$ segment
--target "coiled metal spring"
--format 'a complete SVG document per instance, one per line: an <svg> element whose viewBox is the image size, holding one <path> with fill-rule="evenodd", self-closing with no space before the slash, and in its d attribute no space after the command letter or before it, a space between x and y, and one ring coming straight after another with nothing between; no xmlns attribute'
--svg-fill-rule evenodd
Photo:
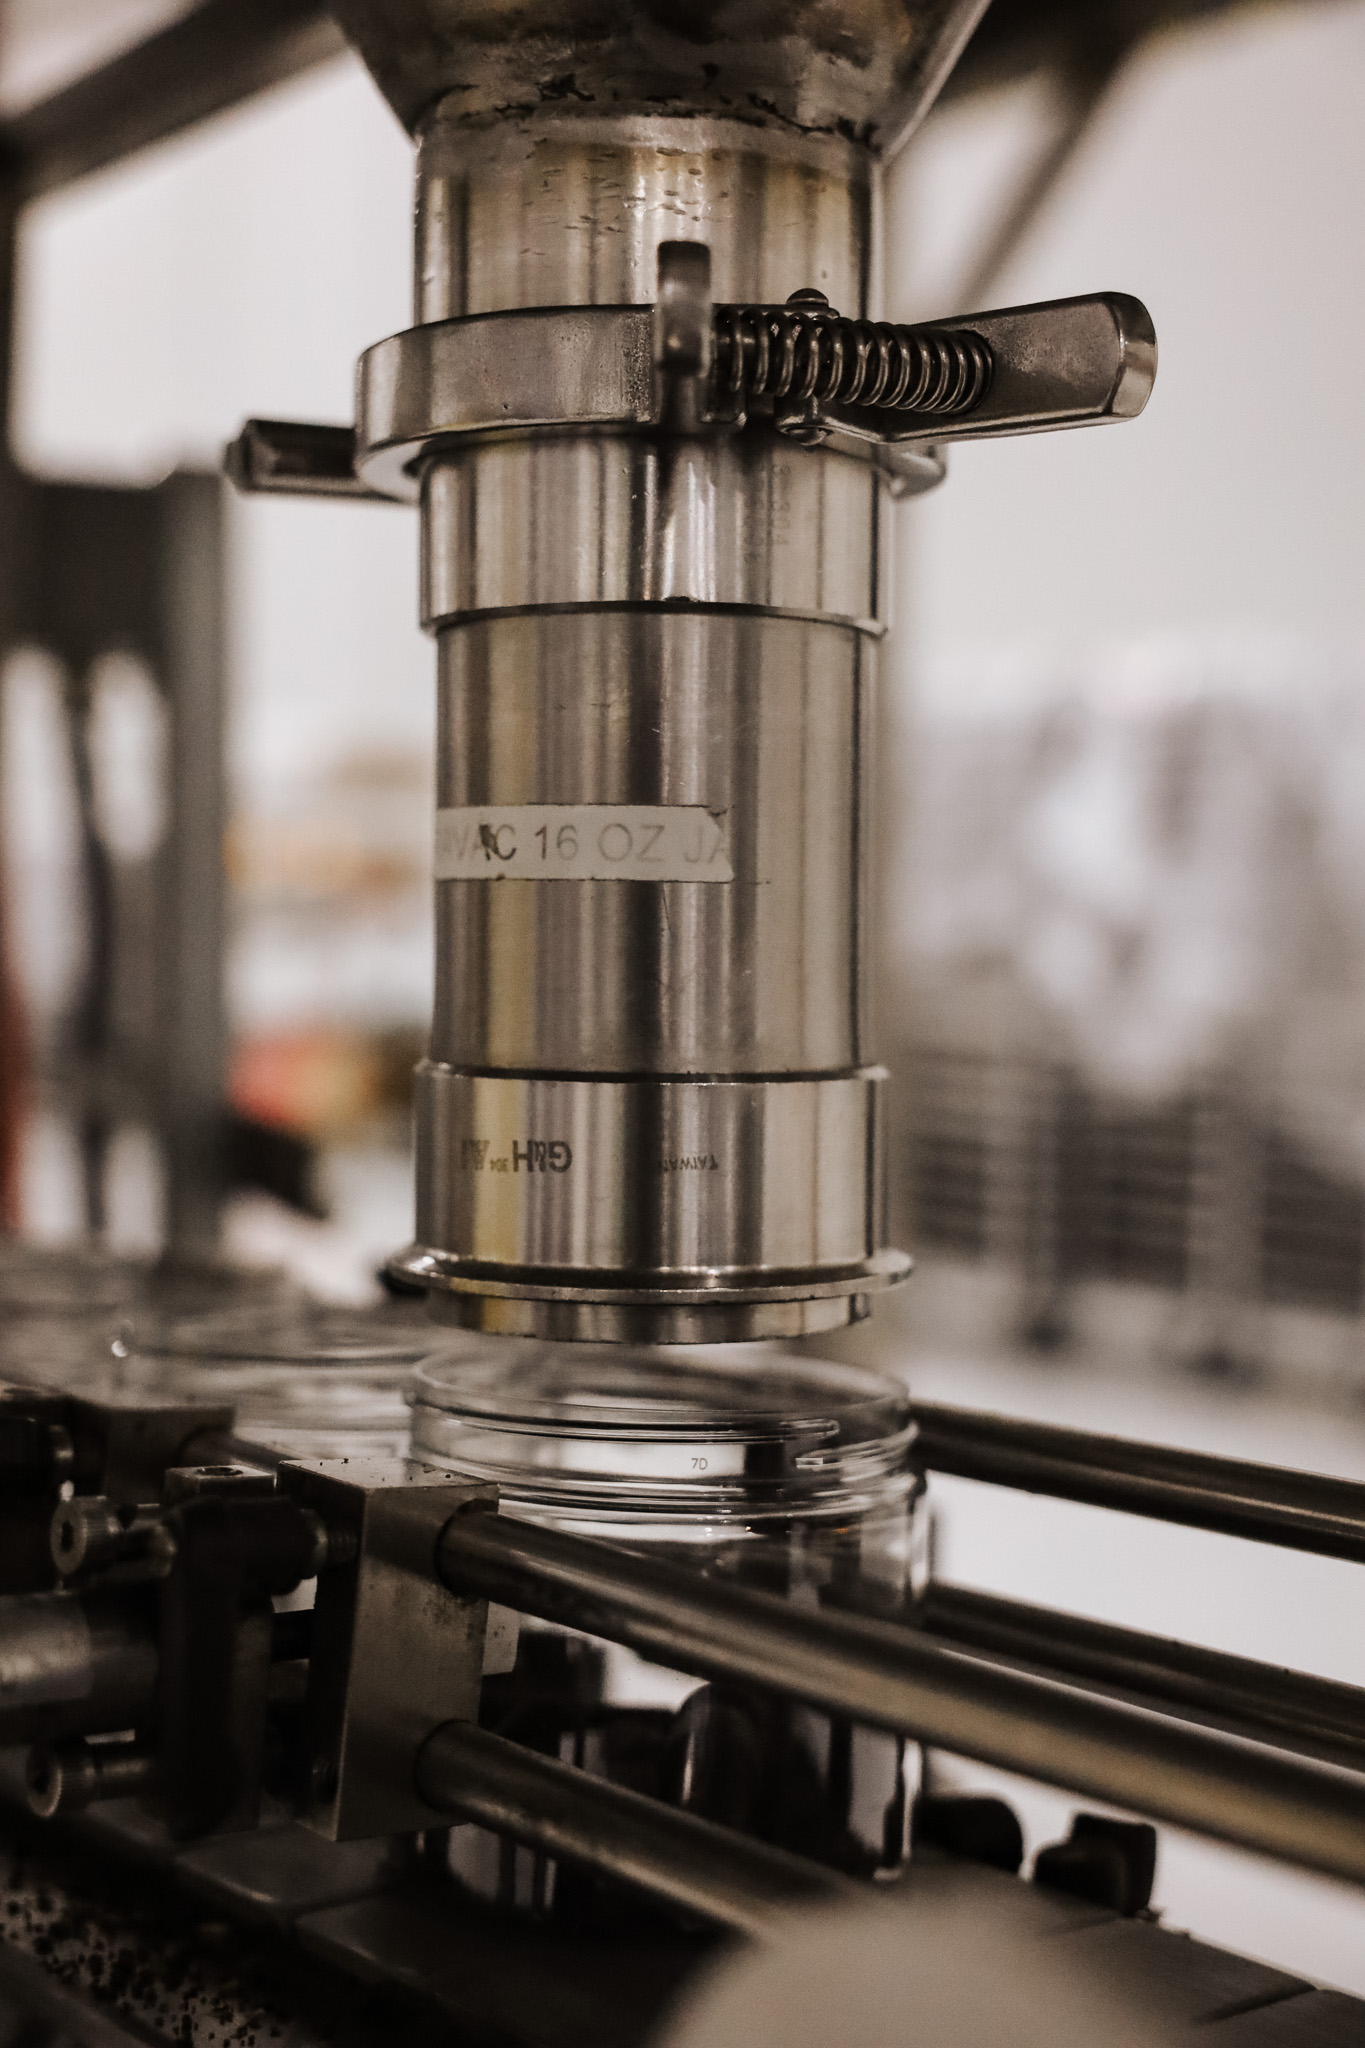
<svg viewBox="0 0 1365 2048"><path fill-rule="evenodd" d="M903 327L849 319L795 305L780 307L717 306L714 316L714 352L718 389L738 400L765 397L823 408L832 405L958 416L972 410L987 393L994 364L986 341L970 331Z"/></svg>

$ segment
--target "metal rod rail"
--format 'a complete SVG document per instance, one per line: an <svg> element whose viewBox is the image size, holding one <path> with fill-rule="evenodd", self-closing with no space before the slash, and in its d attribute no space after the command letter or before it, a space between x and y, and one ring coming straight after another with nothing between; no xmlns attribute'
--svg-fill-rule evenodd
<svg viewBox="0 0 1365 2048"><path fill-rule="evenodd" d="M1355 1562L1365 1562L1365 1484L934 1404L914 1403L917 1454L929 1470Z"/></svg>
<svg viewBox="0 0 1365 2048"><path fill-rule="evenodd" d="M1164 1638L935 1581L916 1601L912 1621L934 1637L985 1656L1026 1665L1047 1676L1098 1687L1136 1705L1219 1728L1240 1738L1287 1748L1350 1769L1365 1770L1365 1689Z"/></svg>
<svg viewBox="0 0 1365 2048"><path fill-rule="evenodd" d="M160 1667L157 1621L147 1607L121 1599L117 1591L96 1589L83 1593L61 1591L0 1596L0 1747L87 1733L115 1732L143 1724L155 1707ZM304 1609L276 1614L272 1620L270 1657L273 1666L300 1661L311 1654L313 1613Z"/></svg>
<svg viewBox="0 0 1365 2048"><path fill-rule="evenodd" d="M525 1845L637 1887L661 1901L754 1939L763 1937L792 1907L861 1897L866 1890L842 1875L641 1794L612 1784L466 1723L450 1722L435 1731L420 1749L414 1771L417 1793L429 1806L512 1837Z"/></svg>
<svg viewBox="0 0 1365 2048"><path fill-rule="evenodd" d="M795 1609L776 1596L726 1584L586 1538L476 1512L452 1518L437 1543L436 1564L443 1583L461 1595L481 1595L528 1614L627 1646L658 1663L708 1678L747 1681L860 1723L918 1737L933 1746L1347 1881L1365 1885L1365 1778L1232 1740L949 1649L904 1626L848 1615Z"/></svg>
<svg viewBox="0 0 1365 2048"><path fill-rule="evenodd" d="M82 1595L60 1592L7 1595L0 1602L0 1745L82 1731L87 1728L130 1726L155 1700L158 1652L154 1620L140 1607L98 1591Z"/></svg>

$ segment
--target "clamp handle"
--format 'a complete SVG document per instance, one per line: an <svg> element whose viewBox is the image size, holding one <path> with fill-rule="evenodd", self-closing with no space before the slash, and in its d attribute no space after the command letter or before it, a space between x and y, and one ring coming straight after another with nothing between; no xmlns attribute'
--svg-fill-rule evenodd
<svg viewBox="0 0 1365 2048"><path fill-rule="evenodd" d="M950 441L985 439L1132 419L1143 409L1156 376L1156 336L1148 310L1131 295L1104 293L905 326L844 319L814 289L795 293L785 306L711 306L709 250L701 243L664 243L659 249L659 291L654 306L576 306L483 314L416 327L376 345L362 358L357 428L251 420L227 452L226 471L240 489L259 492L412 500L425 455L473 436L626 431L689 435L738 431L760 416L797 441L862 455L910 488L936 481L942 466L924 453Z"/></svg>

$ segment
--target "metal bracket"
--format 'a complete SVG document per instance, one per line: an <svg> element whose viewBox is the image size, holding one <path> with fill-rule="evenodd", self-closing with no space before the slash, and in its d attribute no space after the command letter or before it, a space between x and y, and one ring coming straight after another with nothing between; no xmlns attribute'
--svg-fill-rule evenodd
<svg viewBox="0 0 1365 2048"><path fill-rule="evenodd" d="M0 1383L0 1592L41 1591L54 1584L58 1574L77 1567L76 1555L54 1561L48 1546L54 1511L69 1490L74 1524L82 1524L82 1546L91 1514L117 1520L118 1511L161 1499L167 1468L190 1463L199 1452L230 1434L235 1410L230 1405L188 1402L147 1402L83 1397L33 1386Z"/></svg>
<svg viewBox="0 0 1365 2048"><path fill-rule="evenodd" d="M447 1522L473 1506L496 1503L494 1489L432 1476L394 1485L392 1468L338 1460L284 1465L279 1486L327 1524L329 1556L318 1577L305 1708L307 1775L302 1820L334 1842L415 1831L450 1820L417 1797L414 1774L419 1748L436 1727L452 1719L477 1720L483 1662L487 1602L453 1596L439 1580L435 1566L436 1543Z"/></svg>
<svg viewBox="0 0 1365 2048"><path fill-rule="evenodd" d="M348 426L255 419L246 421L237 439L226 447L223 470L230 481L242 492L382 501L387 494L372 489L355 473L356 429Z"/></svg>
<svg viewBox="0 0 1365 2048"><path fill-rule="evenodd" d="M193 1494L163 1516L171 1558L160 1602L157 1781L168 1824L177 1836L253 1828L260 1818L273 1628L272 1597L291 1592L324 1566L331 1553L329 1534L315 1515L286 1497L257 1495L248 1476L239 1492Z"/></svg>

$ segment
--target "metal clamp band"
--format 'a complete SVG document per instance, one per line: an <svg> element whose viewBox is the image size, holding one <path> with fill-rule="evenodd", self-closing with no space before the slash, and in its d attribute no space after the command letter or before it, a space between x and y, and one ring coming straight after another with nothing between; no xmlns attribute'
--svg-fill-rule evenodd
<svg viewBox="0 0 1365 2048"><path fill-rule="evenodd" d="M666 421L665 389L655 363L655 308L646 306L543 309L482 315L417 327L378 343L360 361L356 472L379 495L416 497L415 463L431 444L506 432L656 429ZM874 406L808 403L805 439L866 456L914 487L931 447L949 440L990 438L1136 417L1155 381L1156 343L1150 319L1140 302L1120 294L1106 294L938 322L932 329L887 330L904 335L972 336L988 351L992 366L988 387L969 411L884 411ZM737 431L746 424L745 393L718 389L712 380L696 423L700 431ZM933 481L942 463L929 455Z"/></svg>
<svg viewBox="0 0 1365 2048"><path fill-rule="evenodd" d="M341 430L252 421L229 452L228 471L244 489L417 499L422 456L476 438L592 432L736 433L758 411L798 442L861 456L903 493L930 488L944 473L939 445L950 440L991 438L1134 418L1146 403L1156 371L1156 338L1149 314L1136 298L1111 293L965 316L916 328L847 321L804 292L783 308L711 307L695 245L670 244L661 249L658 304L537 308L487 313L421 325L379 342L360 359L353 483L346 476Z"/></svg>
<svg viewBox="0 0 1365 2048"><path fill-rule="evenodd" d="M544 309L488 314L417 327L382 341L360 358L356 472L369 496L415 500L419 493L418 462L430 449L477 437L595 431L648 432L665 426L666 402L654 361L653 306ZM930 445L896 448L835 426L825 444L869 462L903 493L923 491L941 481L945 467ZM696 430L734 432L746 425L744 408L725 398L696 421Z"/></svg>

